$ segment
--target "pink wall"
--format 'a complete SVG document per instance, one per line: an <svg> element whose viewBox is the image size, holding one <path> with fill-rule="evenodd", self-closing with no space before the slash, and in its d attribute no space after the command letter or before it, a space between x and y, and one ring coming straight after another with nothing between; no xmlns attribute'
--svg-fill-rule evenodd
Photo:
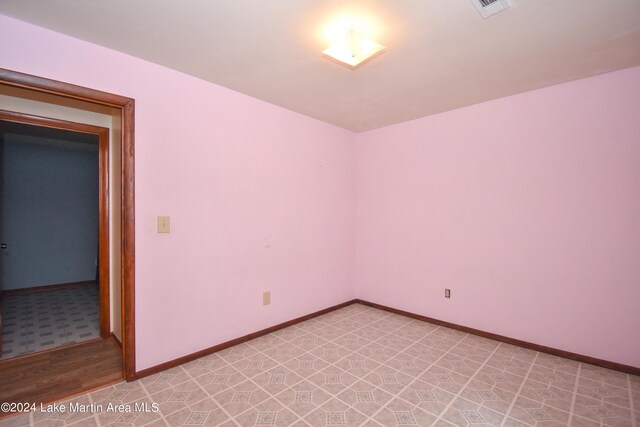
<svg viewBox="0 0 640 427"><path fill-rule="evenodd" d="M0 67L81 85L136 98L136 283L137 369L143 369L293 318L354 298L354 146L352 133L180 73L120 53L0 16ZM161 236L155 232L156 215L171 215L173 233ZM272 290L272 305L263 308L261 292Z"/></svg>
<svg viewBox="0 0 640 427"><path fill-rule="evenodd" d="M356 190L357 294L359 298L511 337L634 366L640 367L640 68L634 68L493 101L356 135ZM452 299L444 300L444 288L452 288Z"/></svg>

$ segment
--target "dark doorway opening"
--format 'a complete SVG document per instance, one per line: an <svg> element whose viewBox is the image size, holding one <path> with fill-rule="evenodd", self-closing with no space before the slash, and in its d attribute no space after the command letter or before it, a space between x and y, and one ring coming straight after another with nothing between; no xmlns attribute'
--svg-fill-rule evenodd
<svg viewBox="0 0 640 427"><path fill-rule="evenodd" d="M110 332L109 257L108 180L108 129L8 112L0 111L0 161L2 165L0 177L0 235L3 241L0 265L1 312L3 317L0 339L2 343L0 359L6 359L108 336Z"/></svg>

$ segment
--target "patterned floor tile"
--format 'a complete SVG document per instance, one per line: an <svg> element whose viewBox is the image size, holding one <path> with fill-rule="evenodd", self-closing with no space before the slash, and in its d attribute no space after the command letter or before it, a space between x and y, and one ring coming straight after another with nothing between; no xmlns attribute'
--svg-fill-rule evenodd
<svg viewBox="0 0 640 427"><path fill-rule="evenodd" d="M485 383L474 378L461 392L460 397L474 403L503 414L507 413L510 406L514 399L516 394L506 390Z"/></svg>
<svg viewBox="0 0 640 427"><path fill-rule="evenodd" d="M600 367L582 363L580 373L580 378L598 382L607 385L615 386L626 389L628 387L627 374ZM561 360L567 360L558 358Z"/></svg>
<svg viewBox="0 0 640 427"><path fill-rule="evenodd" d="M454 354L452 348L452 352L445 355L437 361L435 366L437 366L461 375L467 377L471 377L479 370L483 363L466 358L458 354Z"/></svg>
<svg viewBox="0 0 640 427"><path fill-rule="evenodd" d="M630 409L610 404L604 403L597 399L592 399L578 395L574 407L574 414L593 421L600 422L604 425L613 426L632 426L632 419Z"/></svg>
<svg viewBox="0 0 640 427"><path fill-rule="evenodd" d="M429 346L423 343L416 343L403 351L403 354L407 354L413 357L418 358L427 363L431 364L436 362L446 354L446 351Z"/></svg>
<svg viewBox="0 0 640 427"><path fill-rule="evenodd" d="M483 364L492 354L493 350L488 350L476 347L473 346L464 342L470 336L464 337L464 339L449 350L449 355L456 356L467 359L467 360L476 362L477 366Z"/></svg>
<svg viewBox="0 0 640 427"><path fill-rule="evenodd" d="M229 365L246 377L251 378L264 373L280 365L278 362L265 354L260 353L237 361Z"/></svg>
<svg viewBox="0 0 640 427"><path fill-rule="evenodd" d="M165 417L167 424L171 427L187 426L191 425L215 426L220 425L230 420L229 416L211 399L208 399L194 404L189 407L172 414Z"/></svg>
<svg viewBox="0 0 640 427"><path fill-rule="evenodd" d="M275 399L269 399L256 406L251 408L242 414L235 417L235 421L241 426L288 426L298 420L297 414L295 414Z"/></svg>
<svg viewBox="0 0 640 427"><path fill-rule="evenodd" d="M566 412L570 412L572 401L574 394L572 392L546 384L537 382L532 380L527 380L519 395L533 401L538 402L543 405L547 405Z"/></svg>
<svg viewBox="0 0 640 427"><path fill-rule="evenodd" d="M287 362L290 360L298 358L303 355L306 351L292 343L286 342L280 345L264 350L263 354L267 356L275 362L279 364Z"/></svg>
<svg viewBox="0 0 640 427"><path fill-rule="evenodd" d="M385 362L384 365L410 376L417 377L431 366L431 363L419 358L403 352L396 355Z"/></svg>
<svg viewBox="0 0 640 427"><path fill-rule="evenodd" d="M394 395L400 392L415 379L415 378L385 366L381 366L363 378L364 380L375 385L385 391Z"/></svg>
<svg viewBox="0 0 640 427"><path fill-rule="evenodd" d="M147 397L147 395L139 382L128 383L124 382L105 388L94 391L90 395L92 402L106 406L110 403L115 404L127 404L140 399Z"/></svg>
<svg viewBox="0 0 640 427"><path fill-rule="evenodd" d="M152 375L141 380L142 383L150 394L154 394L158 392L169 388L172 386L180 384L190 380L191 378L182 367L176 367L171 369ZM205 376L201 377L202 378L207 377Z"/></svg>
<svg viewBox="0 0 640 427"><path fill-rule="evenodd" d="M308 378L309 381L316 386L321 388L331 394L336 395L343 391L358 380L356 377L333 365L324 369L315 375Z"/></svg>
<svg viewBox="0 0 640 427"><path fill-rule="evenodd" d="M332 323L332 326L345 331L345 332L349 332L365 326L365 324L349 318L344 318Z"/></svg>
<svg viewBox="0 0 640 427"><path fill-rule="evenodd" d="M536 361L529 374L529 379L541 383L547 384L552 387L559 388L573 392L577 378L574 374L564 372L562 369L539 365Z"/></svg>
<svg viewBox="0 0 640 427"><path fill-rule="evenodd" d="M161 411L164 415L168 415L188 407L209 397L207 393L193 380L190 380L183 383L175 385L151 395L151 399L155 402L158 403Z"/></svg>
<svg viewBox="0 0 640 427"><path fill-rule="evenodd" d="M482 367L476 375L477 379L492 386L514 393L516 393L520 388L525 379L524 377L516 375L506 371L487 366Z"/></svg>
<svg viewBox="0 0 640 427"><path fill-rule="evenodd" d="M362 427L386 427L384 426L375 420L368 418L364 423L359 426Z"/></svg>
<svg viewBox="0 0 640 427"><path fill-rule="evenodd" d="M496 354L519 360L525 362L533 362L533 361L539 353L532 350L521 347L516 346L509 344L501 343L497 349L495 354Z"/></svg>
<svg viewBox="0 0 640 427"><path fill-rule="evenodd" d="M598 401L603 404L612 404L617 406L621 406L625 408L631 408L631 402L628 388L621 388L616 386L595 382L597 381L586 381L581 378L577 391L578 394Z"/></svg>
<svg viewBox="0 0 640 427"><path fill-rule="evenodd" d="M296 359L292 359L282 364L287 369L305 379L313 376L330 365L329 363L309 353L305 353Z"/></svg>
<svg viewBox="0 0 640 427"><path fill-rule="evenodd" d="M307 381L304 381L276 395L276 399L300 417L304 417L331 399L332 395Z"/></svg>
<svg viewBox="0 0 640 427"><path fill-rule="evenodd" d="M182 365L183 369L187 371L190 376L194 378L204 375L224 367L228 364L223 360L216 354L212 354L187 363Z"/></svg>
<svg viewBox="0 0 640 427"><path fill-rule="evenodd" d="M273 331L273 335L285 341L290 342L300 336L307 334L297 326L299 325L294 325L274 332Z"/></svg>
<svg viewBox="0 0 640 427"><path fill-rule="evenodd" d="M309 353L318 358L328 363L334 363L345 357L346 357L352 354L352 351L336 344L332 342L321 346L309 352Z"/></svg>
<svg viewBox="0 0 640 427"><path fill-rule="evenodd" d="M470 378L461 374L439 367L433 366L419 377L420 380L427 383L438 387L451 393L455 394L459 393L468 382L469 382Z"/></svg>
<svg viewBox="0 0 640 427"><path fill-rule="evenodd" d="M145 398L125 404L118 405L114 404L113 410L105 410L97 414L98 421L101 426L108 426L112 425L125 426L141 426L160 419L161 415L158 411L153 410L153 401L145 397Z"/></svg>
<svg viewBox="0 0 640 427"><path fill-rule="evenodd" d="M74 427L99 427L98 420L94 416L72 423L67 423L67 426ZM162 418L145 425L151 427L166 427L165 421Z"/></svg>
<svg viewBox="0 0 640 427"><path fill-rule="evenodd" d="M568 425L572 427L601 427L602 425L601 423L593 420L581 417L577 415L573 414L570 420L567 424L561 423L556 424L558 427Z"/></svg>
<svg viewBox="0 0 640 427"><path fill-rule="evenodd" d="M457 426L463 426L479 424L491 426L500 426L505 416L503 413L497 412L478 403L467 400L463 398L457 398L452 404L450 408L442 415L442 418Z"/></svg>
<svg viewBox="0 0 640 427"><path fill-rule="evenodd" d="M306 422L315 427L332 426L359 426L367 419L366 416L348 406L342 402L336 399L331 399L320 407L312 412L304 418Z"/></svg>
<svg viewBox="0 0 640 427"><path fill-rule="evenodd" d="M366 326L357 330L351 331L351 334L355 335L362 338L370 341L374 341L382 337L387 334L385 331L379 329L372 326Z"/></svg>
<svg viewBox="0 0 640 427"><path fill-rule="evenodd" d="M264 345L264 341L259 341L255 340L247 343L240 344L220 351L215 353L226 362L231 364L245 358L259 353L259 351L254 345ZM277 343L283 342L282 340L273 338L270 342ZM249 345L251 342L253 345Z"/></svg>
<svg viewBox="0 0 640 427"><path fill-rule="evenodd" d="M195 381L211 396L215 395L246 380L246 377L231 366L226 366L196 378Z"/></svg>
<svg viewBox="0 0 640 427"><path fill-rule="evenodd" d="M43 412L38 410L33 413L33 424L37 426L53 425L58 424L65 424L67 425L81 422L90 418L94 425L96 421L92 412L79 410L74 412L70 410L63 413L59 412ZM61 402L66 408L79 407L89 408L92 403L88 395L83 395L78 397Z"/></svg>
<svg viewBox="0 0 640 427"><path fill-rule="evenodd" d="M487 338L474 335L467 335L462 341L461 343L470 345L477 348L483 349L487 351L492 352L497 348L499 344L497 341L493 340Z"/></svg>
<svg viewBox="0 0 640 427"><path fill-rule="evenodd" d="M303 378L297 374L280 365L262 374L253 377L252 380L254 382L272 396L274 396L296 384L303 380Z"/></svg>
<svg viewBox="0 0 640 427"><path fill-rule="evenodd" d="M354 352L363 347L371 343L372 341L362 337L356 335L351 333L348 333L336 339L334 342L338 345Z"/></svg>
<svg viewBox="0 0 640 427"><path fill-rule="evenodd" d="M136 404L159 405L160 412L115 413L50 415L39 413L0 420L0 425L29 424L32 416L35 425L86 425L175 426L188 425L217 426L397 426L408 425L449 427L489 425L554 427L567 425L584 426L640 426L640 378L520 348L356 304L130 383L124 382L77 397L77 401L119 405ZM76 314L57 311L50 314L49 328L44 333L62 334L69 339L78 339L80 334L65 327ZM24 335L23 346L32 345L30 335ZM22 308L40 307L32 300ZM17 319L20 313L15 310L7 318ZM28 332L29 323L25 322L22 332Z"/></svg>
<svg viewBox="0 0 640 427"><path fill-rule="evenodd" d="M393 398L393 395L364 381L359 381L339 394L337 398L343 402L357 410L361 413L369 417L374 415Z"/></svg>
<svg viewBox="0 0 640 427"><path fill-rule="evenodd" d="M317 336L312 333L297 336L289 341L292 344L305 351L310 351L314 349L323 346L329 342L325 339Z"/></svg>
<svg viewBox="0 0 640 427"><path fill-rule="evenodd" d="M332 342L338 338L346 334L344 330L328 325L313 331L314 334Z"/></svg>
<svg viewBox="0 0 640 427"><path fill-rule="evenodd" d="M509 413L509 417L521 422L531 425L545 424L550 423L560 423L563 425L567 425L570 415L569 413L555 408L537 400L533 400L520 396L516 398L516 399L513 407Z"/></svg>
<svg viewBox="0 0 640 427"><path fill-rule="evenodd" d="M378 362L356 353L355 353L335 363L334 365L358 379L362 379L376 369L382 365Z"/></svg>
<svg viewBox="0 0 640 427"><path fill-rule="evenodd" d="M539 353L538 357L536 358L535 365L542 366L555 371L556 372L562 372L574 375L575 376L578 370L579 362L564 358L543 353Z"/></svg>
<svg viewBox="0 0 640 427"><path fill-rule="evenodd" d="M426 412L421 409L409 404L401 399L395 399L388 404L378 413L372 419L385 426L428 426L433 424L437 418L433 415Z"/></svg>
<svg viewBox="0 0 640 427"><path fill-rule="evenodd" d="M3 351L0 356L0 360L6 359L34 352L47 350L99 337L99 287L97 283L91 283L85 285L9 295L4 296L1 300L3 317Z"/></svg>
<svg viewBox="0 0 640 427"><path fill-rule="evenodd" d="M527 361L521 360L513 356L509 356L495 352L487 361L485 365L497 369L523 377L527 376L528 373L534 359Z"/></svg>
<svg viewBox="0 0 640 427"><path fill-rule="evenodd" d="M234 417L270 398L271 396L251 381L247 380L221 392L213 396L214 401L227 413L231 416Z"/></svg>
<svg viewBox="0 0 640 427"><path fill-rule="evenodd" d="M374 342L394 350L397 352L401 352L412 345L413 343L412 341L397 335L394 333L389 333L384 336L378 339Z"/></svg>
<svg viewBox="0 0 640 427"><path fill-rule="evenodd" d="M436 416L442 413L455 397L456 395L431 384L418 380L416 380L403 390L399 396L406 401Z"/></svg>
<svg viewBox="0 0 640 427"><path fill-rule="evenodd" d="M372 343L367 345L356 351L354 354L356 354L370 358L380 363L384 363L385 362L399 353L398 351L387 347L377 342Z"/></svg>

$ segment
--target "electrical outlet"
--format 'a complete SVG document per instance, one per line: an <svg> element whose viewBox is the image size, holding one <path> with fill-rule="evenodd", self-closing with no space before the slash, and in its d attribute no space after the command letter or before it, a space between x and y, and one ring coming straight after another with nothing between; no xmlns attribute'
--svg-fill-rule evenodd
<svg viewBox="0 0 640 427"><path fill-rule="evenodd" d="M445 298L450 298L451 296L451 290L449 289L445 289Z"/></svg>
<svg viewBox="0 0 640 427"><path fill-rule="evenodd" d="M158 216L157 219L157 232L160 233L170 233L170 217L168 216Z"/></svg>
<svg viewBox="0 0 640 427"><path fill-rule="evenodd" d="M271 291L267 291L263 292L263 305L269 305L271 301Z"/></svg>

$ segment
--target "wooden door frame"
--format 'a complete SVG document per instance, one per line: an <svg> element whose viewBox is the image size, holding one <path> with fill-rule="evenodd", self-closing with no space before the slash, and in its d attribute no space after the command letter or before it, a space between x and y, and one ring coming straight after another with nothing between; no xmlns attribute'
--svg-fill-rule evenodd
<svg viewBox="0 0 640 427"><path fill-rule="evenodd" d="M121 246L122 338L124 378L128 381L136 380L135 333L135 203L134 194L135 190L134 181L134 135L135 103L134 99L58 81L0 68L0 83L7 85L84 101L100 105L112 107L120 110L122 122L121 139L122 143L121 150L121 195L122 199L121 210L122 223Z"/></svg>
<svg viewBox="0 0 640 427"><path fill-rule="evenodd" d="M98 266L99 288L99 312L100 336L104 338L109 337L111 332L110 317L110 276L109 213L109 132L108 128L27 114L3 110L0 110L0 120L10 122L96 135L98 139L99 167L99 193L98 197L99 203L98 209L99 215L99 255Z"/></svg>

